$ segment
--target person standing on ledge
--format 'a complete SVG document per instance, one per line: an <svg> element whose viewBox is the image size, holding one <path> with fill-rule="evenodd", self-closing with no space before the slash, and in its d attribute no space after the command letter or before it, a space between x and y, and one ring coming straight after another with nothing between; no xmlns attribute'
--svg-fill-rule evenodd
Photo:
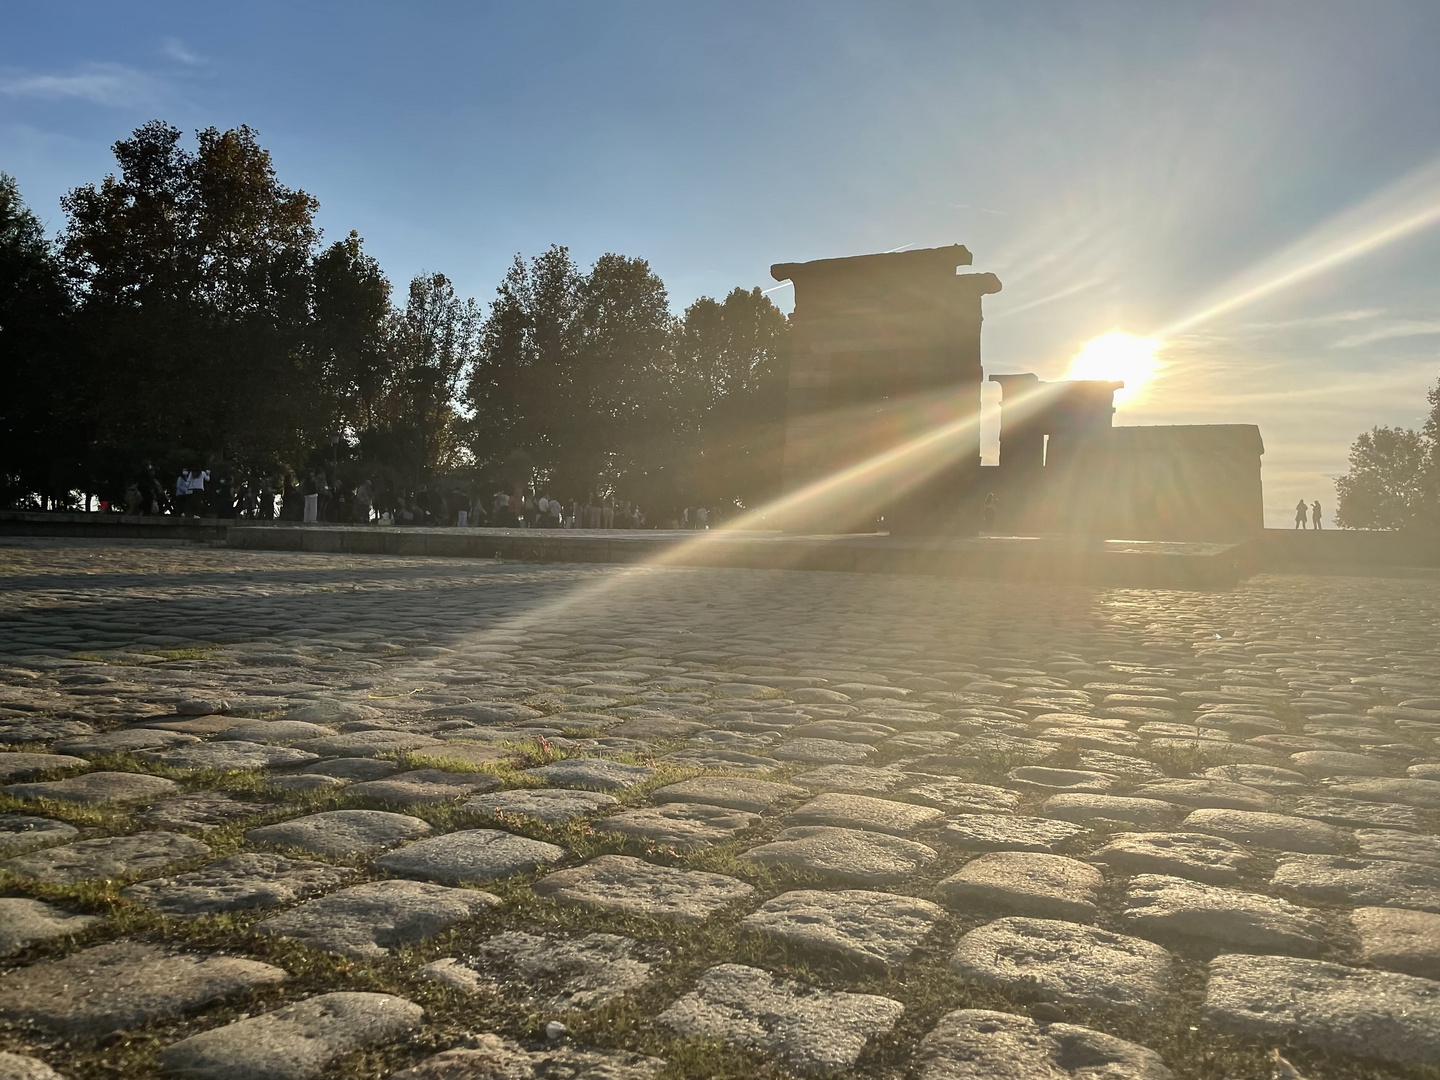
<svg viewBox="0 0 1440 1080"><path fill-rule="evenodd" d="M356 488L353 515L356 524L369 525L373 500L373 487L369 479L365 477Z"/></svg>
<svg viewBox="0 0 1440 1080"><path fill-rule="evenodd" d="M191 491L191 476L189 468L183 468L177 478L175 489L175 515L183 515L188 511Z"/></svg>
<svg viewBox="0 0 1440 1080"><path fill-rule="evenodd" d="M190 485L190 515L197 518L206 515L205 498L206 485L210 478L210 472L207 468L191 470Z"/></svg>
<svg viewBox="0 0 1440 1080"><path fill-rule="evenodd" d="M1311 506L1311 521L1313 529L1317 531L1321 530L1322 510L1321 505L1316 499Z"/></svg>
<svg viewBox="0 0 1440 1080"><path fill-rule="evenodd" d="M1305 500L1302 497L1297 504L1295 510L1295 529L1304 530L1307 526L1307 516L1308 508Z"/></svg>

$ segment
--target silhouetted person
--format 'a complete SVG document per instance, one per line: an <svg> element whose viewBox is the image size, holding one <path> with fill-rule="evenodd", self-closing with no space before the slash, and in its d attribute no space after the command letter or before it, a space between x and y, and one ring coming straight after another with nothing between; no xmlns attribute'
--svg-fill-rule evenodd
<svg viewBox="0 0 1440 1080"><path fill-rule="evenodd" d="M367 526L370 522L373 499L373 486L369 479L362 479L356 490L353 506L353 516L356 523Z"/></svg>
<svg viewBox="0 0 1440 1080"><path fill-rule="evenodd" d="M217 518L230 518L234 516L235 497L232 478L227 474L222 474L215 482L211 496L211 514Z"/></svg>
<svg viewBox="0 0 1440 1080"><path fill-rule="evenodd" d="M161 482L152 463L147 460L144 464L144 475L141 485L141 489L144 499L141 512L156 515L163 513L166 499L165 485Z"/></svg>
<svg viewBox="0 0 1440 1080"><path fill-rule="evenodd" d="M989 532L993 531L997 514L998 499L993 491L987 493L982 506L982 527L984 531Z"/></svg>
<svg viewBox="0 0 1440 1080"><path fill-rule="evenodd" d="M317 498L316 521L327 521L332 520L332 490L324 470L318 470L312 473Z"/></svg>
<svg viewBox="0 0 1440 1080"><path fill-rule="evenodd" d="M319 519L319 483L313 470L302 480L300 492L303 500L303 523L316 523Z"/></svg>
<svg viewBox="0 0 1440 1080"><path fill-rule="evenodd" d="M1295 510L1295 529L1302 530L1306 528L1308 507L1306 502L1302 497L1297 504Z"/></svg>
<svg viewBox="0 0 1440 1080"><path fill-rule="evenodd" d="M1313 502L1310 509L1311 519L1313 529L1319 531L1322 527L1321 523L1322 519L1322 510L1321 505L1318 500Z"/></svg>

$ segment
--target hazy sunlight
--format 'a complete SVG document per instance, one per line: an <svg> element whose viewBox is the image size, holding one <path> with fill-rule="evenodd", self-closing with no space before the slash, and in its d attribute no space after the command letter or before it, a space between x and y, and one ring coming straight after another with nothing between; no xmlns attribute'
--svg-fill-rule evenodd
<svg viewBox="0 0 1440 1080"><path fill-rule="evenodd" d="M1114 330L1085 343L1073 359L1065 378L1069 380L1099 380L1124 381L1125 387L1116 393L1115 402L1120 403L1135 400L1153 377L1164 365L1156 355L1165 345L1159 338L1139 336Z"/></svg>

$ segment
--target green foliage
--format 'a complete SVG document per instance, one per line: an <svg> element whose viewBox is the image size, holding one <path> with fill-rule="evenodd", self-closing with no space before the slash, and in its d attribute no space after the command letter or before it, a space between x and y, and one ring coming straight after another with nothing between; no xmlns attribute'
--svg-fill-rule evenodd
<svg viewBox="0 0 1440 1080"><path fill-rule="evenodd" d="M313 267L314 341L337 411L336 430L348 419L362 430L373 428L379 419L379 406L385 391L389 369L388 340L391 287L375 259L363 253L361 237L352 230L345 240L333 244L316 259Z"/></svg>
<svg viewBox="0 0 1440 1080"><path fill-rule="evenodd" d="M655 513L673 514L686 502L717 507L754 505L778 487L783 390L781 358L787 322L761 290L734 290L723 303L703 296L678 321L670 315L665 287L645 261L607 253L586 273L558 245L527 262L517 257L500 286L482 331L480 349L466 395L473 412L471 446L476 460L513 477L531 470L554 491L578 497L609 493L641 503Z"/></svg>
<svg viewBox="0 0 1440 1080"><path fill-rule="evenodd" d="M693 419L688 484L701 504L753 507L773 495L779 488L785 392L783 353L788 323L772 302L757 287L750 291L735 288L722 303L704 296L687 308L675 348L686 412Z"/></svg>
<svg viewBox="0 0 1440 1080"><path fill-rule="evenodd" d="M425 272L410 282L402 309L392 303L390 283L356 232L322 247L313 196L283 185L252 128L201 130L191 151L175 126L153 120L113 146L118 172L63 197L66 225L53 245L9 178L0 176L0 344L13 367L0 409L0 504L63 506L80 491L121 502L127 484L151 474L164 488L181 468L202 466L250 480L324 469L344 488L372 479L380 500L424 486L462 499L479 482L530 487L567 500L610 496L640 503L655 521L675 516L685 503L722 508L756 505L778 486L785 318L758 289L698 300L677 320L664 284L645 260L608 252L583 271L560 245L526 261L517 256L487 312L458 296L445 274Z"/></svg>
<svg viewBox="0 0 1440 1080"><path fill-rule="evenodd" d="M4 356L5 390L0 395L0 503L16 503L32 493L49 494L65 490L76 465L76 449L84 444L83 433L69 428L74 422L67 385L67 339L70 304L58 264L38 219L23 203L13 178L0 172L0 356Z"/></svg>
<svg viewBox="0 0 1440 1080"><path fill-rule="evenodd" d="M460 301L446 275L422 273L410 282L406 308L394 317L390 337L390 362L385 413L393 427L414 432L419 461L415 462L418 469L454 465L457 447L455 401L463 376L473 364L481 317L473 299Z"/></svg>
<svg viewBox="0 0 1440 1080"><path fill-rule="evenodd" d="M1386 529L1440 528L1440 382L1427 393L1431 411L1421 431L1380 426L1360 435L1351 446L1348 474L1336 480L1338 502L1337 523L1344 528Z"/></svg>
<svg viewBox="0 0 1440 1080"><path fill-rule="evenodd" d="M318 238L313 222L317 200L279 184L269 157L250 128L201 130L194 153L180 147L181 131L154 120L114 146L121 174L71 191L62 201L69 221L60 242L64 267L81 301L78 316L90 409L99 441L121 447L149 442L188 448L199 458L298 458L306 443L330 421L313 352L306 347L310 321L310 268Z"/></svg>
<svg viewBox="0 0 1440 1080"><path fill-rule="evenodd" d="M562 408L573 412L574 341L578 333L580 272L564 247L556 246L527 263L517 255L499 287L481 331L480 347L467 389L467 398L473 412L471 446L477 460L503 471L522 473L538 463L553 467L554 450L573 415L561 415Z"/></svg>
<svg viewBox="0 0 1440 1080"><path fill-rule="evenodd" d="M556 246L526 263L518 255L500 286L482 330L480 348L466 394L473 411L471 446L476 460L516 479L531 469L556 490L580 498L615 487L623 474L642 468L657 438L666 434L672 363L669 347L673 330L665 287L645 261L607 253L583 274L564 247Z"/></svg>

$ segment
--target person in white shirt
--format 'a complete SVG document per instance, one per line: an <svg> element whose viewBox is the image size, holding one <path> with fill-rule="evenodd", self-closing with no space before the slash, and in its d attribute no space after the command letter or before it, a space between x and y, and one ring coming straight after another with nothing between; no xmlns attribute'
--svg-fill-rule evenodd
<svg viewBox="0 0 1440 1080"><path fill-rule="evenodd" d="M190 492L191 512L193 516L202 516L205 512L205 495L206 483L210 477L210 471L204 469L191 472Z"/></svg>
<svg viewBox="0 0 1440 1080"><path fill-rule="evenodd" d="M175 501L174 512L178 515L188 513L192 481L190 471L187 467L181 471L177 478L175 489Z"/></svg>

